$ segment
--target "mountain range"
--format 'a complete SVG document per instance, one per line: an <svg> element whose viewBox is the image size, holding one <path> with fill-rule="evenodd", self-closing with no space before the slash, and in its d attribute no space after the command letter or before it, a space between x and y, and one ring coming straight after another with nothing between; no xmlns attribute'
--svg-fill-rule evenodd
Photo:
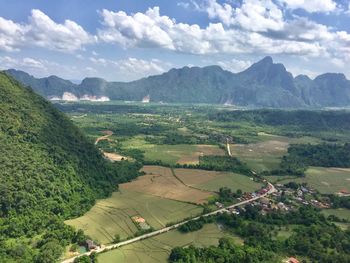
<svg viewBox="0 0 350 263"><path fill-rule="evenodd" d="M272 57L266 57L240 73L234 73L224 70L218 66L196 67L185 67L178 69L172 69L165 73L129 82L109 82L100 78L86 78L79 84L53 76L38 79L24 72L11 69L5 72L25 85L31 86L34 91L49 99L75 100L79 99L94 100L106 100L145 101L160 102L226 104L241 106L283 108L318 107L342 107L350 105L350 81L346 79L345 74L333 73L323 74L312 80L307 75L300 75L296 77L286 70L285 65L278 63L274 63Z"/></svg>

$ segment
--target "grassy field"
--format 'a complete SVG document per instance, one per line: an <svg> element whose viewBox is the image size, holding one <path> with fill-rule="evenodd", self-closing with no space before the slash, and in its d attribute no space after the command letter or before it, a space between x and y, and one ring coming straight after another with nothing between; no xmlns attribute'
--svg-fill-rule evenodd
<svg viewBox="0 0 350 263"><path fill-rule="evenodd" d="M340 208L336 209L326 209L322 210L322 212L327 218L329 215L333 215L341 219L343 219L350 220L350 210L345 208Z"/></svg>
<svg viewBox="0 0 350 263"><path fill-rule="evenodd" d="M158 166L144 166L142 170L147 174L139 177L137 179L131 182L120 185L120 189L122 189L149 194L165 198L188 202L200 204L207 202L208 198L209 198L215 194L209 191L200 190L189 187L176 178L170 168Z"/></svg>
<svg viewBox="0 0 350 263"><path fill-rule="evenodd" d="M194 169L175 169L175 173L178 178L186 184L200 189L211 191L218 191L222 187L226 187L230 188L235 191L240 188L244 192L252 192L260 188L261 188L262 184L252 181L250 177L243 175L227 172L223 172L209 171Z"/></svg>
<svg viewBox="0 0 350 263"><path fill-rule="evenodd" d="M130 218L133 216L138 215L146 219L147 223L151 226L156 229L162 228L168 223L179 221L187 217L197 215L202 212L202 208L197 206L186 203L131 191L121 190L121 191L113 193L112 197L98 201L93 208L84 215L78 218L66 221L66 223L84 231L88 235L104 244L112 242L114 236L118 233L122 239L132 235L137 232L137 228Z"/></svg>
<svg viewBox="0 0 350 263"><path fill-rule="evenodd" d="M152 263L157 262L162 263L166 263L169 255L172 248L180 246L186 246L191 245L206 247L212 245L217 245L220 238L229 235L224 232L215 224L209 224L204 226L201 230L189 233L183 234L176 230L132 244L128 245L124 247L100 254L98 257L99 262L108 263L114 263L118 262L129 263ZM240 245L243 241L238 237L233 237Z"/></svg>
<svg viewBox="0 0 350 263"><path fill-rule="evenodd" d="M261 172L266 170L270 170L278 168L282 156L286 154L288 149L288 145L295 143L313 143L317 142L317 139L309 137L294 138L290 138L286 137L263 133L259 133L258 137L260 142L248 144L231 144L230 146L231 152L233 156L237 157L248 165L253 171Z"/></svg>
<svg viewBox="0 0 350 263"><path fill-rule="evenodd" d="M129 149L138 149L144 151L146 161L153 161L160 160L167 164L174 164L178 163L183 164L198 164L199 160L199 156L204 155L223 155L226 153L216 145L191 145L187 144L171 145L158 145L149 143L141 136L136 136L122 142L122 147Z"/></svg>
<svg viewBox="0 0 350 263"><path fill-rule="evenodd" d="M350 169L334 168L310 167L306 173L306 177L295 177L271 176L265 177L272 182L277 182L283 184L293 181L299 183L307 183L310 187L314 188L323 194L327 194L336 193L341 190L345 190L350 192Z"/></svg>

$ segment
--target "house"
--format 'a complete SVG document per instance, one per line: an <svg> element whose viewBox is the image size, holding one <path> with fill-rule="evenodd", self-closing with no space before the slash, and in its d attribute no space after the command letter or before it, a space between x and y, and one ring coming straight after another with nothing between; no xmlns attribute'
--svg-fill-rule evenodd
<svg viewBox="0 0 350 263"><path fill-rule="evenodd" d="M88 251L89 249L89 251L97 248L97 246L94 242L93 240L88 240L90 239L86 240L86 247Z"/></svg>
<svg viewBox="0 0 350 263"><path fill-rule="evenodd" d="M289 263L299 263L299 262L296 258L292 257L291 256L288 260L288 261L285 262Z"/></svg>
<svg viewBox="0 0 350 263"><path fill-rule="evenodd" d="M144 223L147 221L145 219L139 216L133 216L132 219L133 221L140 224L140 223Z"/></svg>
<svg viewBox="0 0 350 263"><path fill-rule="evenodd" d="M220 207L220 209L224 207L223 204L222 204L218 202L215 203L215 204L219 209Z"/></svg>
<svg viewBox="0 0 350 263"><path fill-rule="evenodd" d="M302 197L303 195L303 191L300 189L298 189L297 192L297 196Z"/></svg>

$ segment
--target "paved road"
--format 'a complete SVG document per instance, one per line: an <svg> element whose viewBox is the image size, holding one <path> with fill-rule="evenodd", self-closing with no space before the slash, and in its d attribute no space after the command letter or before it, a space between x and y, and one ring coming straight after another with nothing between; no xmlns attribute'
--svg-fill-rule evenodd
<svg viewBox="0 0 350 263"><path fill-rule="evenodd" d="M194 218L187 220L181 222L168 227L163 228L137 237L124 241L106 246L102 246L102 247L92 251L87 252L78 256L73 257L66 260L62 261L62 263L71 263L73 262L75 258L85 255L89 256L92 252L100 253L107 249L109 250L121 247L135 242L155 236L169 231L175 229L184 224L190 221L194 221L199 219L201 217L207 217L213 215L219 214L220 213L227 212L228 209L233 208L250 203L261 198L266 196L276 191L275 187L270 183L268 183L270 189L267 193L255 197L223 208L214 211Z"/></svg>

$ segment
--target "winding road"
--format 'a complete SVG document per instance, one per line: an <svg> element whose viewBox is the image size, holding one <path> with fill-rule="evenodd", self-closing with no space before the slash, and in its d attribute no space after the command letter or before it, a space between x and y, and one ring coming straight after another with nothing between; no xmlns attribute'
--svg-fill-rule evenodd
<svg viewBox="0 0 350 263"><path fill-rule="evenodd" d="M275 187L269 182L267 182L268 188L269 189L265 194L259 195L250 199L246 200L240 202L214 211L200 216L195 217L191 219L180 222L168 227L163 228L137 237L120 242L112 244L106 246L102 246L99 248L79 255L65 260L60 263L71 263L76 259L74 258L80 257L84 255L89 256L92 252L99 253L106 251L104 250L109 250L118 248L129 244L161 234L177 228L191 221L194 221L200 219L200 217L206 217L226 212L230 209L250 203L264 197L277 191ZM230 156L231 156L230 145L227 143L227 149Z"/></svg>
<svg viewBox="0 0 350 263"><path fill-rule="evenodd" d="M92 252L99 253L104 251L118 248L129 244L161 234L177 228L187 223L188 222L197 220L201 217L206 217L229 211L227 210L233 208L250 203L268 195L276 191L275 187L270 183L268 182L269 191L262 195L257 196L253 198L222 208L206 214L201 215L191 219L180 222L171 226L160 229L140 236L124 241L106 246L103 246L97 249L79 255L62 261L62 263L72 263L75 258L85 255L89 256Z"/></svg>

